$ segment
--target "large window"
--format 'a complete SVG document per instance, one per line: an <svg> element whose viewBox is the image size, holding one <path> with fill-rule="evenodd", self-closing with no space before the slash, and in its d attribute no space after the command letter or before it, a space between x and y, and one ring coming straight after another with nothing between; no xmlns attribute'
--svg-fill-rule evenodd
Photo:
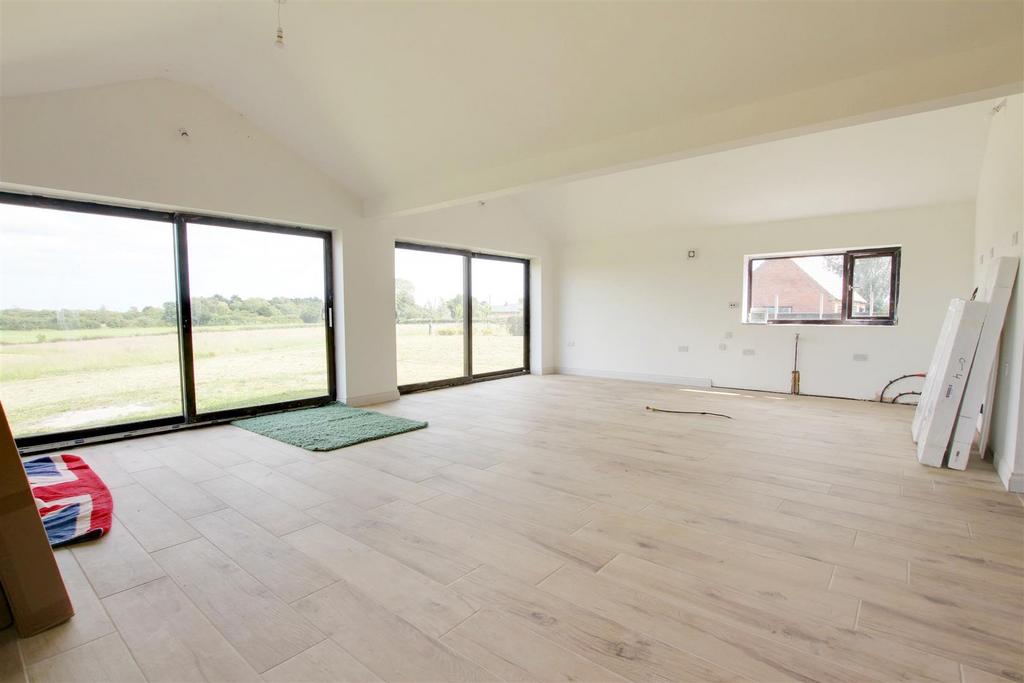
<svg viewBox="0 0 1024 683"><path fill-rule="evenodd" d="M466 351L464 329L463 293L464 285L464 256L417 249L400 249L395 253L396 303L396 332L398 384L402 386L421 384L462 377L466 372Z"/></svg>
<svg viewBox="0 0 1024 683"><path fill-rule="evenodd" d="M745 322L773 324L895 324L898 296L900 253L899 246L873 249L815 253L747 257Z"/></svg>
<svg viewBox="0 0 1024 683"><path fill-rule="evenodd" d="M422 245L398 243L395 254L395 285L397 368L399 390L406 391L465 383L479 379L525 373L529 365L529 296L528 292L529 264L527 260Z"/></svg>
<svg viewBox="0 0 1024 683"><path fill-rule="evenodd" d="M0 399L16 437L34 436L183 415L176 304L174 230L173 222L41 208L0 203Z"/></svg>
<svg viewBox="0 0 1024 683"><path fill-rule="evenodd" d="M324 293L325 282L323 240L306 236L191 223L188 227L189 276L196 399L197 411L202 414L243 407L328 395L327 339L324 333L325 316Z"/></svg>
<svg viewBox="0 0 1024 683"><path fill-rule="evenodd" d="M147 428L168 427L327 401L334 397L330 310L330 234L296 228L0 193L0 397L20 447L30 447Z"/></svg>

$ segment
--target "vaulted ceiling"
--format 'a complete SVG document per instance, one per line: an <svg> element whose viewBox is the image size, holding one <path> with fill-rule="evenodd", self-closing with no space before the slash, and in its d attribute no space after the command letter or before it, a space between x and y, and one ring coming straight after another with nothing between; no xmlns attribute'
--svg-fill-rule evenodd
<svg viewBox="0 0 1024 683"><path fill-rule="evenodd" d="M565 241L647 231L704 228L788 220L844 213L854 213L973 201L977 194L979 176L995 101L990 100L805 135L525 191L506 200L517 202L538 225L545 227L554 238Z"/></svg>
<svg viewBox="0 0 1024 683"><path fill-rule="evenodd" d="M739 146L751 140L784 137L788 131L832 127L838 123L980 97L1021 87L1021 2L635 2L601 3L493 2L427 3L286 1L280 8L286 48L274 49L278 6L273 0L177 2L24 2L5 0L0 5L0 95L9 96L156 77L181 81L207 89L360 196L371 214L437 206L552 181Z"/></svg>

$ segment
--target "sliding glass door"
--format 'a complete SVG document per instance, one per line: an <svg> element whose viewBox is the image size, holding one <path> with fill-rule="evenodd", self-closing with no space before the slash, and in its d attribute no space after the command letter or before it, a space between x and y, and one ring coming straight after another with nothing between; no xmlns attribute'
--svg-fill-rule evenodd
<svg viewBox="0 0 1024 683"><path fill-rule="evenodd" d="M189 276L196 411L201 414L328 395L327 340L324 330L325 319L323 241L317 237L233 228L217 224L188 223Z"/></svg>
<svg viewBox="0 0 1024 683"><path fill-rule="evenodd" d="M398 248L395 258L396 310L396 335L398 382L400 386L430 383L462 377L465 373L466 348L464 331L465 315L463 304L464 290L464 257L457 254L416 249Z"/></svg>
<svg viewBox="0 0 1024 683"><path fill-rule="evenodd" d="M527 339L525 334L526 326L525 308L527 285L526 278L527 266L525 262L479 256L472 256L472 273L471 282L473 309L472 340L472 367L474 375L500 373L524 368Z"/></svg>
<svg viewBox="0 0 1024 683"><path fill-rule="evenodd" d="M0 203L0 399L16 437L39 437L100 426L183 416L179 362L179 343L175 294L174 225L168 220L94 214Z"/></svg>
<svg viewBox="0 0 1024 683"><path fill-rule="evenodd" d="M20 448L27 448L147 428L169 427L326 402L334 399L330 233L290 227L0 193L0 397Z"/></svg>
<svg viewBox="0 0 1024 683"><path fill-rule="evenodd" d="M447 248L397 242L395 258L395 301L398 386L404 392L465 383L479 379L526 373L529 365L529 261Z"/></svg>

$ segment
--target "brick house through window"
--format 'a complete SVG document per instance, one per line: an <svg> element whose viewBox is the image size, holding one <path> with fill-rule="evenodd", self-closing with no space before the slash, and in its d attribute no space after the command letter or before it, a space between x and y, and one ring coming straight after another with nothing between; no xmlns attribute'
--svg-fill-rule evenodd
<svg viewBox="0 0 1024 683"><path fill-rule="evenodd" d="M751 264L750 302L748 322L765 322L771 320L838 320L842 318L842 276L827 267L827 255L790 258L756 259ZM854 314L867 311L867 302L855 291L852 304Z"/></svg>

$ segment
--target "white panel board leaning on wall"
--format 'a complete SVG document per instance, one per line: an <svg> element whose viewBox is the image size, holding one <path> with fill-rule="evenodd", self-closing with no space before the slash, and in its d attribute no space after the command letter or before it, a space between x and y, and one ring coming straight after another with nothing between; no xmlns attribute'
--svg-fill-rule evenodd
<svg viewBox="0 0 1024 683"><path fill-rule="evenodd" d="M918 459L923 464L941 468L959 411L963 394L971 369L988 306L985 302L954 299L951 303L929 372L932 379L923 390L913 425L917 426Z"/></svg>
<svg viewBox="0 0 1024 683"><path fill-rule="evenodd" d="M987 312L954 430L948 463L948 467L962 471L966 468L973 442L979 426L979 415L990 420L993 373L998 353L999 342L1020 260L1016 257L999 257L990 262L985 278L974 299L988 304Z"/></svg>

